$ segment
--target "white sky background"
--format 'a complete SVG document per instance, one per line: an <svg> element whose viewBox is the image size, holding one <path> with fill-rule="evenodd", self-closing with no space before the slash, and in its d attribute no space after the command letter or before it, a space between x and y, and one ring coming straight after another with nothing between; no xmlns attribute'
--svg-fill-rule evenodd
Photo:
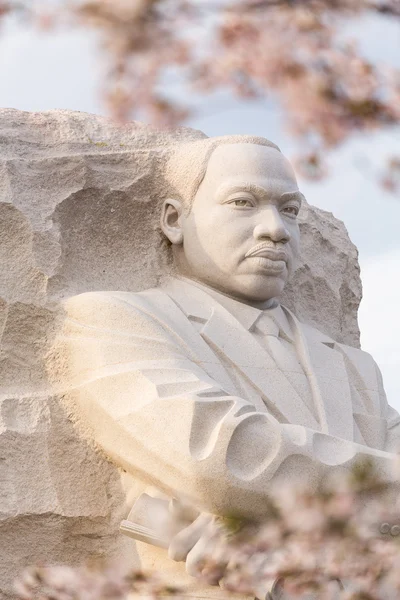
<svg viewBox="0 0 400 600"><path fill-rule="evenodd" d="M300 185L310 203L329 211L345 222L351 238L359 249L364 295L359 314L363 349L373 354L382 371L389 402L400 411L400 319L398 313L400 302L400 193L396 196L385 193L375 181L387 155L400 154L400 130L392 130L385 133L354 139L330 157L331 177L317 184L300 180ZM32 111L62 108L104 114L100 96L101 60L97 53L93 35L85 31L44 33L13 27L0 31L0 106ZM187 123L209 135L220 135L236 133L252 133L267 137L276 142L289 157L294 152L294 142L285 134L278 109L272 102L240 102L222 93L198 102L198 114ZM355 27L365 52L369 55L400 65L400 25L383 18L365 20Z"/></svg>

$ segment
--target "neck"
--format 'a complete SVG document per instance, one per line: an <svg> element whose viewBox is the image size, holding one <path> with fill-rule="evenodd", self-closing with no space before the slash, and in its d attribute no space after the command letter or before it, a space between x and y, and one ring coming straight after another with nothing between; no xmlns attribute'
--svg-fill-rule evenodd
<svg viewBox="0 0 400 600"><path fill-rule="evenodd" d="M178 272L176 276L180 279L186 280L200 287L213 290L214 291L241 303L251 306L260 310L272 309L279 305L278 298L272 298L265 301L259 302L255 300L249 299L244 298L228 291L217 287L210 284L197 279L192 276Z"/></svg>

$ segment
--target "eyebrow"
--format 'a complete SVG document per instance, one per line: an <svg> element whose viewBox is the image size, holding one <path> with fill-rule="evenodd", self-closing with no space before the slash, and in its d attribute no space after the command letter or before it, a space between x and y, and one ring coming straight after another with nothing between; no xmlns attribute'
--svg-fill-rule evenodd
<svg viewBox="0 0 400 600"><path fill-rule="evenodd" d="M222 184L217 192L217 196L219 197L223 195L235 193L240 192L249 192L261 197L265 197L269 195L267 190L263 187L256 184L250 183L244 183L242 184L230 185ZM298 190L293 190L282 194L278 199L285 201L296 200L301 204L303 200L305 201L304 195Z"/></svg>

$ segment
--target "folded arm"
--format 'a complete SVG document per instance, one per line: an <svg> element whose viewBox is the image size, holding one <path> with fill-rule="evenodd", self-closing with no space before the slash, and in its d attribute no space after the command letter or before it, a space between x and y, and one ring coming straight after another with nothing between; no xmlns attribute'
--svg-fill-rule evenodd
<svg viewBox="0 0 400 600"><path fill-rule="evenodd" d="M184 340L160 318L146 301L133 295L124 295L136 299L128 302L121 295L94 293L74 297L67 304L67 317L61 343L68 363L69 392L78 402L82 414L90 425L97 442L119 465L169 494L183 494L198 507L215 514L237 512L261 518L266 510L265 498L271 483L279 481L281 476L301 477L301 481L313 485L333 469L348 469L360 456L370 455L382 471L390 469L391 455L299 426L279 423L268 413L259 412L246 400L230 395L208 376L201 360L192 355Z"/></svg>

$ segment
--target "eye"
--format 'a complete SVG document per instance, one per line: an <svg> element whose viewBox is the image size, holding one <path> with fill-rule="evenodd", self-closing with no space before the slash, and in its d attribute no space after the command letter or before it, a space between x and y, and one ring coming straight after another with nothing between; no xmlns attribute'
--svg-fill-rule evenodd
<svg viewBox="0 0 400 600"><path fill-rule="evenodd" d="M251 207L252 205L251 201L247 199L242 198L238 198L231 201L230 200L230 204L233 204L238 207Z"/></svg>
<svg viewBox="0 0 400 600"><path fill-rule="evenodd" d="M245 194L241 193L241 194L234 195L229 198L226 203L232 206L239 208L253 208L256 204L256 200L252 196Z"/></svg>
<svg viewBox="0 0 400 600"><path fill-rule="evenodd" d="M292 216L290 217L295 217L298 215L299 211L299 207L295 206L288 206L284 208L283 208L282 212L287 215Z"/></svg>

